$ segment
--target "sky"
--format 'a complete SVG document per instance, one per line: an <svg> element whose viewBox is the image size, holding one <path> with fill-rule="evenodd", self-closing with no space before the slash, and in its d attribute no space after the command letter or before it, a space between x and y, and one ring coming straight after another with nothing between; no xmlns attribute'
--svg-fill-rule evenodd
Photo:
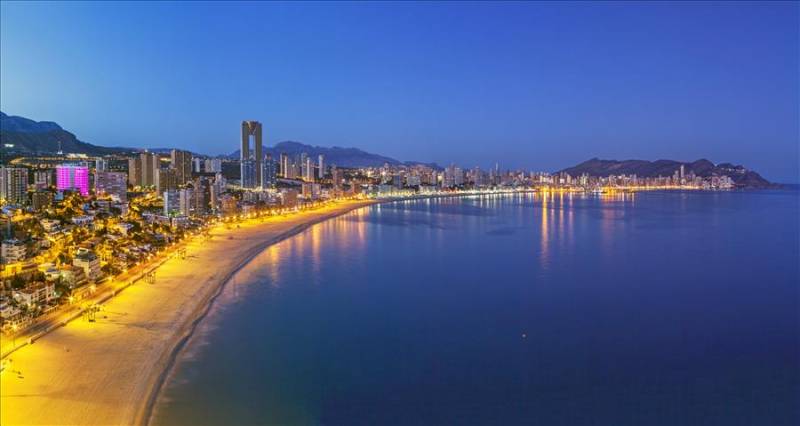
<svg viewBox="0 0 800 426"><path fill-rule="evenodd" d="M1 2L0 7L0 109L7 114L57 122L84 141L106 146L175 147L213 155L236 151L242 119L262 121L266 145L290 139L314 145L355 147L400 159L475 166L554 171L594 157L609 159L698 159L743 164L774 181L799 182L800 144L800 7L797 2L773 3L620 2L604 3L523 2L315 3L167 3L45 3Z"/></svg>

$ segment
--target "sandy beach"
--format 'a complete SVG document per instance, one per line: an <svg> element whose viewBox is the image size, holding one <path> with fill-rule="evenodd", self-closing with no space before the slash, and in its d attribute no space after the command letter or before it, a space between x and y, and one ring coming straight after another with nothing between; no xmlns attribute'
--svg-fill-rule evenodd
<svg viewBox="0 0 800 426"><path fill-rule="evenodd" d="M188 244L186 260L176 257L165 262L157 271L155 284L137 283L104 304L104 310L94 324L81 319L76 320L12 354L10 367L0 375L0 425L128 425L146 422L150 405L156 400L154 392L183 341L188 337L194 324L205 313L210 301L232 274L269 245L295 234L314 224L370 204L374 201L349 201L316 210L283 217L271 218L262 223L246 223L235 229L212 229L210 241L199 237Z"/></svg>

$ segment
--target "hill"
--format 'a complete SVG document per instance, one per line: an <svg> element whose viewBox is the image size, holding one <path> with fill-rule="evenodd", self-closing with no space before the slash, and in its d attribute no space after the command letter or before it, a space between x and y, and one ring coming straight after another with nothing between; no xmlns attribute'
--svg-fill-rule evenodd
<svg viewBox="0 0 800 426"><path fill-rule="evenodd" d="M318 155L323 154L326 164L335 164L341 167L378 167L387 163L391 165L408 164L421 164L423 163L409 162L404 163L396 159L376 154L366 152L356 148L328 147L314 146L292 141L285 141L277 144L273 147L262 146L264 154L271 154L274 159L278 159L281 153L285 153L293 157L305 153L315 160ZM238 159L241 151L237 150L229 155L231 158ZM439 168L434 164L425 164L429 166Z"/></svg>
<svg viewBox="0 0 800 426"><path fill-rule="evenodd" d="M24 155L39 154L49 154L56 153L59 149L59 142L64 153L80 153L90 155L104 155L132 151L132 149L124 148L97 146L78 140L76 136L53 122L44 121L38 122L22 117L10 116L0 112L0 145L4 153L11 153Z"/></svg>
<svg viewBox="0 0 800 426"><path fill-rule="evenodd" d="M683 165L685 174L693 173L698 176L705 177L728 175L738 186L748 188L767 188L775 185L763 178L759 174L740 165L735 165L728 163L715 164L708 160L702 159L692 162L682 162L671 160L648 161L644 160L605 160L594 158L577 165L559 171L575 176L586 174L590 176L606 177L610 175L629 175L634 174L640 177L672 176Z"/></svg>

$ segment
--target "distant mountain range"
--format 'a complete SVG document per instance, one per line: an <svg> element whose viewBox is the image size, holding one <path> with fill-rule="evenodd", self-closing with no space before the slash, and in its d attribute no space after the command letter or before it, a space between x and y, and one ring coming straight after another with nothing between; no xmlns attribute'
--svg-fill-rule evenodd
<svg viewBox="0 0 800 426"><path fill-rule="evenodd" d="M55 122L43 121L39 122L22 117L10 116L0 112L0 152L27 155L56 153L59 149L59 142L63 153L80 153L94 156L141 151L143 149L98 146L78 140L75 135L65 130ZM683 164L685 172L704 177L716 175L726 175L731 177L738 186L750 188L763 188L775 186L757 173L742 166L728 163L715 164L704 159L686 163L670 160L647 161L643 160L603 160L595 158L561 171L576 177L584 173L593 176L605 176L623 174L635 174L642 177L672 176ZM263 147L263 154L269 153L277 160L282 152L292 156L307 153L315 162L318 155L324 155L326 164L335 164L341 167L377 167L387 163L391 165L410 165L421 164L438 169L442 168L435 163L403 162L396 159L363 151L357 148L327 147L314 146L292 141L280 142L273 147ZM154 148L149 151L162 153L169 152L169 148ZM230 154L229 158L238 159L240 154L238 150Z"/></svg>
<svg viewBox="0 0 800 426"><path fill-rule="evenodd" d="M22 117L10 116L0 112L0 150L25 154L48 154L58 152L60 141L62 152L75 153L81 153L89 155L104 155L116 153L134 151L129 148L105 147L94 145L78 140L75 135L65 130L54 122L44 121L38 122Z"/></svg>
<svg viewBox="0 0 800 426"><path fill-rule="evenodd" d="M728 175L737 186L747 188L764 188L776 186L755 172L747 169L743 166L726 163L715 164L708 160L702 159L692 162L681 162L670 160L647 161L643 160L603 160L594 158L577 165L560 171L575 176L586 174L590 176L605 177L612 175L629 175L634 174L640 177L672 176L683 165L685 174L693 173L698 176L705 177Z"/></svg>
<svg viewBox="0 0 800 426"><path fill-rule="evenodd" d="M285 141L277 144L273 147L262 146L263 154L270 154L275 160L279 159L281 153L285 153L292 157L305 153L311 157L312 161L316 161L318 155L323 154L326 164L334 164L341 167L378 167L387 163L391 165L399 165L404 164L408 165L421 164L436 168L441 168L434 163L406 162L402 162L396 159L376 154L366 152L356 148L328 147L314 146L292 141ZM233 159L240 159L240 150L236 150L228 156Z"/></svg>
<svg viewBox="0 0 800 426"><path fill-rule="evenodd" d="M65 130L55 122L44 121L38 122L24 117L12 116L0 112L0 147L3 153L12 153L24 155L43 154L52 154L58 151L60 142L62 151L66 153L78 153L92 156L141 151L141 148L110 147L98 146L81 141L73 134ZM436 168L440 167L434 163L402 162L392 158L366 152L356 148L328 147L313 146L291 141L282 142L271 148L263 147L264 154L271 153L276 160L282 152L294 156L304 152L316 159L319 154L324 154L326 163L346 167L359 167L380 166L386 163L394 165L403 164L423 164ZM171 148L150 148L148 151L164 154L169 152ZM228 156L232 159L239 159L239 150Z"/></svg>

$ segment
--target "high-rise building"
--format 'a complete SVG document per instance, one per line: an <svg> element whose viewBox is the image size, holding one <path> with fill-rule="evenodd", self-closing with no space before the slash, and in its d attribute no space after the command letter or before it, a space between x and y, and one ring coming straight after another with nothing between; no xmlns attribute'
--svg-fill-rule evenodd
<svg viewBox="0 0 800 426"><path fill-rule="evenodd" d="M456 186L460 186L464 184L464 174L462 169L456 166L453 170L453 175L454 185Z"/></svg>
<svg viewBox="0 0 800 426"><path fill-rule="evenodd" d="M56 176L57 188L59 191L63 191L67 190L79 192L81 195L86 196L89 194L89 176L88 167L84 165L64 164L56 167Z"/></svg>
<svg viewBox="0 0 800 426"><path fill-rule="evenodd" d="M191 152L173 149L171 152L170 159L171 163L170 167L174 169L177 185L183 185L191 181L192 177L192 156Z"/></svg>
<svg viewBox="0 0 800 426"><path fill-rule="evenodd" d="M107 163L105 159L99 158L95 160L95 171L98 172L107 171Z"/></svg>
<svg viewBox="0 0 800 426"><path fill-rule="evenodd" d="M37 189L46 189L54 185L53 174L52 170L49 169L47 170L34 171L34 184Z"/></svg>
<svg viewBox="0 0 800 426"><path fill-rule="evenodd" d="M300 154L299 159L300 176L302 179L306 179L308 175L307 167L309 163L307 153L304 152Z"/></svg>
<svg viewBox="0 0 800 426"><path fill-rule="evenodd" d="M144 152L140 154L141 170L141 180L139 183L140 186L155 186L155 176L160 167L160 158L157 154L149 152Z"/></svg>
<svg viewBox="0 0 800 426"><path fill-rule="evenodd" d="M222 160L217 158L213 159L205 159L204 165L206 173L217 173L222 171Z"/></svg>
<svg viewBox="0 0 800 426"><path fill-rule="evenodd" d="M262 124L257 121L243 121L241 127L241 149L240 147L241 186L245 188L254 188L260 185L261 181L262 147ZM251 152L250 145L251 136L253 137L254 147L253 152Z"/></svg>
<svg viewBox="0 0 800 426"><path fill-rule="evenodd" d="M53 200L53 193L49 191L36 191L31 194L31 205L34 210L38 211L48 207L52 204Z"/></svg>
<svg viewBox="0 0 800 426"><path fill-rule="evenodd" d="M0 167L0 200L4 200L9 203L16 204L27 204L28 199L27 195L28 175L28 169L24 168L4 167Z"/></svg>
<svg viewBox="0 0 800 426"><path fill-rule="evenodd" d="M270 154L267 154L265 159L263 163L262 172L262 178L261 187L266 188L271 187L275 185L277 181L277 164L273 160Z"/></svg>
<svg viewBox="0 0 800 426"><path fill-rule="evenodd" d="M209 199L210 197L209 203L211 210L215 213L219 211L220 192L219 187L215 179L213 184L209 186Z"/></svg>
<svg viewBox="0 0 800 426"><path fill-rule="evenodd" d="M141 186L142 176L142 165L140 157L128 158L128 183L132 186Z"/></svg>
<svg viewBox="0 0 800 426"><path fill-rule="evenodd" d="M312 182L315 180L314 177L314 168L313 163L311 157L305 157L304 168L303 173L304 171L304 180L309 181L307 182Z"/></svg>
<svg viewBox="0 0 800 426"><path fill-rule="evenodd" d="M174 190L170 190L162 192L163 201L164 207L164 216L172 216L180 212L180 200L178 191Z"/></svg>
<svg viewBox="0 0 800 426"><path fill-rule="evenodd" d="M324 157L321 153L318 156L318 177L320 180L324 178L325 174L324 161Z"/></svg>
<svg viewBox="0 0 800 426"><path fill-rule="evenodd" d="M157 193L163 193L164 191L176 189L178 185L177 171L171 167L166 169L159 169L155 176L155 180L154 185Z"/></svg>
<svg viewBox="0 0 800 426"><path fill-rule="evenodd" d="M193 196L192 200L193 204L193 210L196 215L206 214L209 208L210 194L210 183L208 179L204 177L199 177L194 180L193 189Z"/></svg>
<svg viewBox="0 0 800 426"><path fill-rule="evenodd" d="M284 178L289 178L289 158L287 153L281 153L280 156L280 175Z"/></svg>
<svg viewBox="0 0 800 426"><path fill-rule="evenodd" d="M193 172L198 174L203 172L204 168L204 161L202 158L196 157L195 159L194 157L192 161L193 165Z"/></svg>
<svg viewBox="0 0 800 426"><path fill-rule="evenodd" d="M192 212L193 208L193 188L184 188L178 191L178 197L179 207L178 209L181 215L189 216Z"/></svg>
<svg viewBox="0 0 800 426"><path fill-rule="evenodd" d="M335 164L331 166L331 171L332 183L334 187L338 189L341 185L342 181L341 175L341 171L337 168Z"/></svg>
<svg viewBox="0 0 800 426"><path fill-rule="evenodd" d="M127 202L127 186L126 181L127 177L125 173L117 172L100 171L95 173L95 192L99 195L104 195L109 196L120 202Z"/></svg>

